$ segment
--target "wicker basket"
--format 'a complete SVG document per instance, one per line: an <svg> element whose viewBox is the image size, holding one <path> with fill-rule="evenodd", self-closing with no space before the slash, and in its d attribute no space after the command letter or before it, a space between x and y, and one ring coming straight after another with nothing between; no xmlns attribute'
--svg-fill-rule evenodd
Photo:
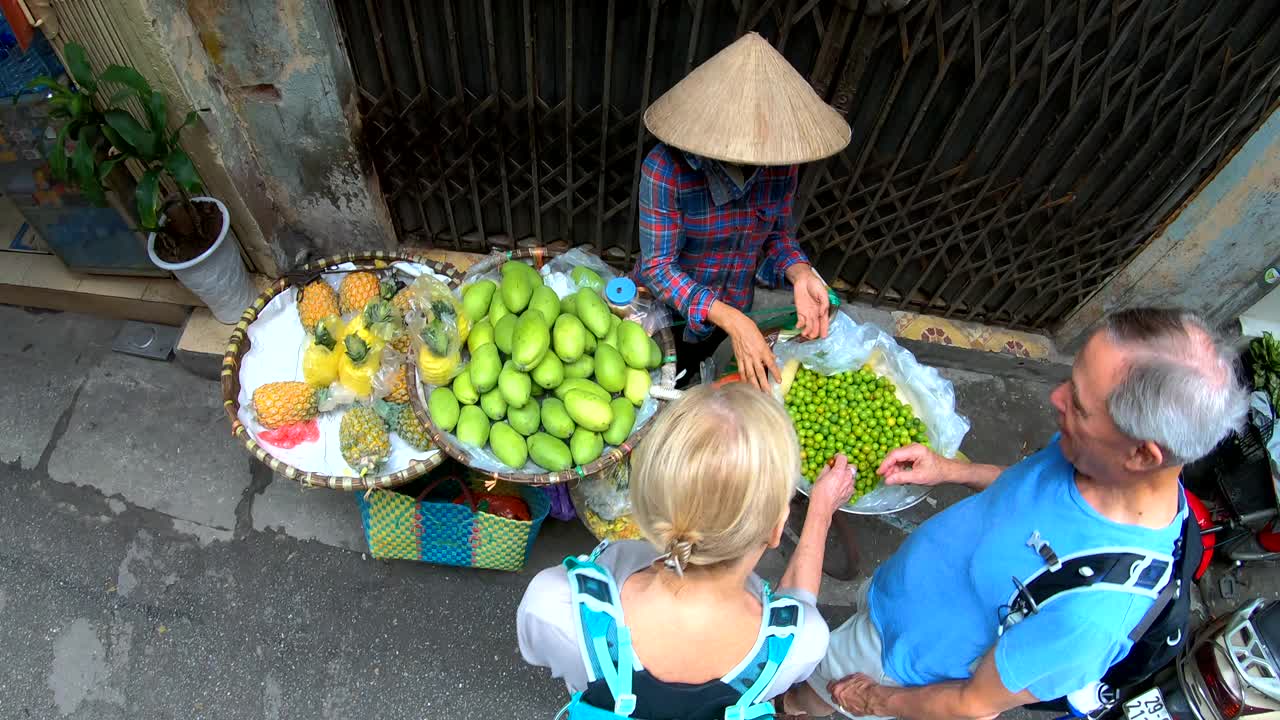
<svg viewBox="0 0 1280 720"><path fill-rule="evenodd" d="M336 476L302 470L280 460L258 442L239 419L240 371L241 360L250 347L248 328L272 299L292 286L290 278L282 277L264 291L242 315L232 334L222 365L221 380L224 408L231 424L233 436L244 445L250 454L265 464L274 472L304 485L354 491L396 487L424 475L443 461L443 453L438 453L426 460L416 460L407 467L389 474L363 477ZM430 260L412 254L376 252L334 256L310 263L290 275L297 277L326 270L344 263L353 263L358 270L384 269L397 260L428 266L433 272L448 278L452 287L460 282L461 274L452 264Z"/></svg>
<svg viewBox="0 0 1280 720"><path fill-rule="evenodd" d="M414 359L410 358L411 374L415 379L415 391L410 393L413 408L436 445L456 460L471 468L474 472L499 480L532 485L549 485L591 476L608 470L628 457L631 451L643 438L652 422L636 429L624 443L609 449L596 460L584 466L577 466L564 471L537 474L493 471L474 468L470 463L470 453L453 435L440 430L431 420L427 411L421 383L417 381L417 371ZM468 274L479 275L496 269L509 260L526 261L536 269L540 269L550 259L562 253L556 250L542 246L495 253L478 262L468 270ZM660 370L660 378L654 387L674 388L676 371L674 339L669 328L661 328L655 336L665 361Z"/></svg>

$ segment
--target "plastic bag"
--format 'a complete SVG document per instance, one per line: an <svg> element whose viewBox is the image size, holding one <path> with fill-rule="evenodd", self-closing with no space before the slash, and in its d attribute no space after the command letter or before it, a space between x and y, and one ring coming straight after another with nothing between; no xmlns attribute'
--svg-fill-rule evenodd
<svg viewBox="0 0 1280 720"><path fill-rule="evenodd" d="M461 350L469 331L469 325L461 310L460 303L448 286L429 275L421 275L409 287L411 292L408 328L417 360L419 375L427 384L438 385L448 383L464 366Z"/></svg>
<svg viewBox="0 0 1280 720"><path fill-rule="evenodd" d="M794 359L812 370L828 375L855 369L867 363L878 374L888 377L896 386L899 399L909 405L926 426L931 447L944 457L954 458L970 426L969 420L956 412L954 387L936 369L919 363L911 352L897 344L892 337L873 324L858 324L842 311L831 321L828 338L804 342L790 340L776 344L774 350L780 366ZM928 493L928 488L917 486L882 486L852 505L855 512L891 512L911 505ZM773 392L781 398L781 387L775 383ZM865 467L862 472L875 471Z"/></svg>

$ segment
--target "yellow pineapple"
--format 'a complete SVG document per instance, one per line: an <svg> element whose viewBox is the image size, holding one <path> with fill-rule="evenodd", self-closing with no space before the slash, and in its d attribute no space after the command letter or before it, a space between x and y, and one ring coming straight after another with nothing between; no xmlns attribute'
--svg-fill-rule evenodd
<svg viewBox="0 0 1280 720"><path fill-rule="evenodd" d="M399 310L402 316L407 318L411 312L414 295L410 287L406 286L394 294L391 299L392 304Z"/></svg>
<svg viewBox="0 0 1280 720"><path fill-rule="evenodd" d="M303 374L305 382L316 387L327 387L337 380L341 351L334 351L337 344L334 329L341 329L341 320L336 315L322 319L316 323L313 338L309 340L303 355Z"/></svg>
<svg viewBox="0 0 1280 720"><path fill-rule="evenodd" d="M253 409L259 423L269 430L313 419L321 412L321 393L306 382L292 381L282 381L264 384L255 390L252 397Z"/></svg>
<svg viewBox="0 0 1280 720"><path fill-rule="evenodd" d="M338 362L338 375L340 384L360 397L367 397L371 394L373 377L379 370L381 358L381 348L367 343L358 335L352 334L344 339L344 352Z"/></svg>
<svg viewBox="0 0 1280 720"><path fill-rule="evenodd" d="M339 311L338 297L332 287L322 279L318 279L297 290L297 308L300 320L307 332L313 332L317 323L322 319L333 315L337 315Z"/></svg>
<svg viewBox="0 0 1280 720"><path fill-rule="evenodd" d="M342 278L339 289L340 310L344 314L363 311L369 302L379 297L381 290L380 281L374 273L365 271L350 272Z"/></svg>
<svg viewBox="0 0 1280 720"><path fill-rule="evenodd" d="M399 404L408 403L410 398L409 393L408 365L401 365L392 372L389 382L389 391L385 398L386 401Z"/></svg>
<svg viewBox="0 0 1280 720"><path fill-rule="evenodd" d="M388 429L382 418L368 405L358 405L346 412L340 421L339 436L341 454L346 461L361 477L377 471L389 458L391 449Z"/></svg>

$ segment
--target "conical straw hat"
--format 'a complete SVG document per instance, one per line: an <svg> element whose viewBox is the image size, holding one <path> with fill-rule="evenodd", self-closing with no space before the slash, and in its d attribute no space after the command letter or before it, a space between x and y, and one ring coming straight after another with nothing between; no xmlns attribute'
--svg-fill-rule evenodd
<svg viewBox="0 0 1280 720"><path fill-rule="evenodd" d="M746 165L788 165L805 163L833 155L849 145L852 130L838 112L824 102L789 62L758 34L750 32L703 63L651 105L643 115L647 128L664 143L703 157Z"/></svg>

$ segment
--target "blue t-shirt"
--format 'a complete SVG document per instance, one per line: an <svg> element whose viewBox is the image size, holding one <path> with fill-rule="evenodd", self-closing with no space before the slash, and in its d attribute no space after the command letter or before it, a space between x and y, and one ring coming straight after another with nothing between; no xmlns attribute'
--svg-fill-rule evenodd
<svg viewBox="0 0 1280 720"><path fill-rule="evenodd" d="M1056 436L1048 447L1004 471L992 486L939 513L916 530L874 576L869 595L871 617L883 640L883 666L891 678L908 687L969 678L978 661L994 646L996 667L1006 689L1014 693L1028 689L1040 701L1058 698L1100 679L1110 666L1124 657L1131 645L1128 636L1154 602L1155 594L1097 588L1055 598L1036 613L998 636L1001 608L1009 603L1015 591L1013 576L1024 582L1045 563L1027 542L1036 530L1060 557L1088 551L1134 549L1170 560L1181 526L1180 518L1159 531L1113 522L1089 506L1077 489L1074 468L1062 454Z"/></svg>

